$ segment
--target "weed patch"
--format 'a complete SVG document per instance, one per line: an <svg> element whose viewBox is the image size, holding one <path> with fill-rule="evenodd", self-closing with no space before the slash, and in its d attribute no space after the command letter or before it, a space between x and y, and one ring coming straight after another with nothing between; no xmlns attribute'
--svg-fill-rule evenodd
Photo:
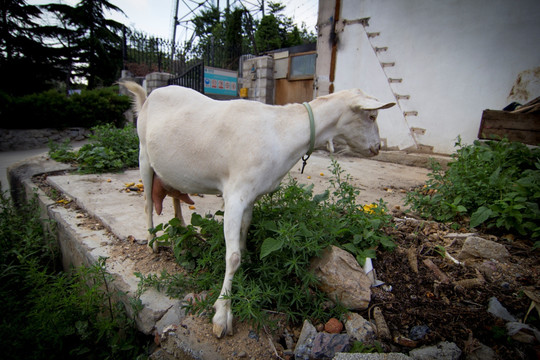
<svg viewBox="0 0 540 360"><path fill-rule="evenodd" d="M333 159L331 169L333 177L330 188L321 194L313 195L312 186L305 186L290 177L287 183L274 192L263 197L254 207L252 223L248 235L247 249L243 256L242 265L235 275L231 296L233 311L239 320L251 322L256 326L271 325L271 314L282 314L290 323L298 323L307 318L317 321L339 316L347 310L340 306L329 306L328 297L316 288L317 280L310 271L310 262L313 257L320 256L324 249L332 244L350 251L362 264L366 257L374 258L376 249L393 249L394 242L380 230L391 223L384 202L369 206L367 211L355 201L359 191L351 185L337 162ZM174 219L153 229L154 233L163 233L154 240L163 245L171 245L176 259L189 273L177 277L165 273L160 276L151 275L146 277L139 274L141 287L154 286L163 289L171 296L182 296L187 289L198 291L208 290L208 296L188 305L188 310L197 313L211 311L211 306L218 297L225 268L225 243L223 235L222 212L204 217L198 214L193 214L190 225L183 229L178 220Z"/></svg>
<svg viewBox="0 0 540 360"><path fill-rule="evenodd" d="M92 128L93 134L89 137L90 143L82 146L76 153L70 146L68 141L61 144L49 143L49 154L55 161L74 163L78 164L78 171L82 173L93 173L116 172L132 167L138 166L138 151L139 143L135 128L131 125L127 125L123 128L116 128L109 124L107 125L100 125Z"/></svg>
<svg viewBox="0 0 540 360"><path fill-rule="evenodd" d="M481 142L476 140L472 145L463 145L459 139L456 145L457 149L447 171L443 171L438 163L431 163L432 171L425 186L412 192L407 195L406 203L423 217L445 222L454 221L462 221L474 228L488 229L512 232L538 240L540 236L540 148L531 149L520 143L506 140Z"/></svg>

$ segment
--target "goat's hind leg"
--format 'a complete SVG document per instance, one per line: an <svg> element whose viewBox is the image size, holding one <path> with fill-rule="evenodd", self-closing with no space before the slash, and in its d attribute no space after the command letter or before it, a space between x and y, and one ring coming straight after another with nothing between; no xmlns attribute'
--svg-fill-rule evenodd
<svg viewBox="0 0 540 360"><path fill-rule="evenodd" d="M181 226L185 228L186 224L183 217L181 208L181 204L179 199L175 197L172 198L174 211L175 216L180 222Z"/></svg>
<svg viewBox="0 0 540 360"><path fill-rule="evenodd" d="M150 164L147 156L144 150L141 148L139 156L139 163L141 178L143 182L144 188L145 209L146 219L146 228L148 232L147 237L149 247L151 243L155 236L148 231L153 227L153 200L152 196L153 184L154 172ZM155 241L152 248L153 252L157 251L157 244Z"/></svg>

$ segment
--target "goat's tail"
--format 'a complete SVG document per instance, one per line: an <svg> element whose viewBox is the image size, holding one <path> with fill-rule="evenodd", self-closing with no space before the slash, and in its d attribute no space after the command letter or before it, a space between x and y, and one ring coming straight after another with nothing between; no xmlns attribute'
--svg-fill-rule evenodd
<svg viewBox="0 0 540 360"><path fill-rule="evenodd" d="M120 85L124 86L129 92L133 94L133 103L134 111L138 114L147 98L146 91L144 88L135 82L131 81L120 81Z"/></svg>

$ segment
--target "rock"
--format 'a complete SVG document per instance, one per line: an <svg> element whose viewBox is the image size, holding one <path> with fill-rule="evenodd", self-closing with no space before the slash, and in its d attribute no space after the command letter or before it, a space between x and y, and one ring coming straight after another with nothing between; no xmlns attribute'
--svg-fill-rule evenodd
<svg viewBox="0 0 540 360"><path fill-rule="evenodd" d="M496 297L492 297L489 301L488 309L487 311L496 317L511 322L516 322L517 320L514 316L510 314L506 308L500 303Z"/></svg>
<svg viewBox="0 0 540 360"><path fill-rule="evenodd" d="M345 328L349 336L353 339L365 343L370 344L375 340L376 336L376 329L374 325L370 322L364 319L361 315L354 313L349 313L345 314Z"/></svg>
<svg viewBox="0 0 540 360"><path fill-rule="evenodd" d="M479 237L471 236L466 239L464 243L460 253L457 257L461 260L476 258L493 259L501 261L509 257L510 255L507 249L502 245L492 241L484 239Z"/></svg>
<svg viewBox="0 0 540 360"><path fill-rule="evenodd" d="M466 360L493 360L498 359L498 357L493 349L481 343L479 343L479 347L471 353L466 356Z"/></svg>
<svg viewBox="0 0 540 360"><path fill-rule="evenodd" d="M307 360L310 358L314 339L317 334L315 327L306 319L303 324L302 330L298 339L296 346L294 350L295 359L300 360L298 359Z"/></svg>
<svg viewBox="0 0 540 360"><path fill-rule="evenodd" d="M317 359L332 359L337 352L346 352L350 349L349 338L348 334L338 334L318 333L314 338L312 350L311 354L312 358Z"/></svg>
<svg viewBox="0 0 540 360"><path fill-rule="evenodd" d="M286 349L291 349L291 351L294 347L294 343L293 336L289 333L287 329L285 329L283 335L286 347Z"/></svg>
<svg viewBox="0 0 540 360"><path fill-rule="evenodd" d="M540 331L534 328L527 324L525 324L515 321L509 322L506 325L508 335L511 336L513 340L523 343L527 343L531 344L536 341L540 342Z"/></svg>
<svg viewBox="0 0 540 360"><path fill-rule="evenodd" d="M339 320L335 318L331 318L324 326L324 330L328 333L335 334L340 334L343 329L343 325Z"/></svg>
<svg viewBox="0 0 540 360"><path fill-rule="evenodd" d="M422 340L430 331L429 327L426 325L419 325L412 327L409 333L409 335L410 339L415 341Z"/></svg>
<svg viewBox="0 0 540 360"><path fill-rule="evenodd" d="M495 277L495 274L498 270L497 265L496 263L490 260L484 260L482 263L474 265L477 270L488 280L492 282Z"/></svg>
<svg viewBox="0 0 540 360"><path fill-rule="evenodd" d="M460 357L462 352L459 348L455 343L447 342L441 342L436 345L424 347L412 350L409 352L409 356L416 360L458 360Z"/></svg>
<svg viewBox="0 0 540 360"><path fill-rule="evenodd" d="M316 258L312 260L311 269L319 281L319 288L324 292L328 294L330 298L338 301L344 306L352 310L361 310L366 309L369 305L371 297L371 283L369 279L365 274L353 255L335 246L331 246L325 250L320 258Z"/></svg>

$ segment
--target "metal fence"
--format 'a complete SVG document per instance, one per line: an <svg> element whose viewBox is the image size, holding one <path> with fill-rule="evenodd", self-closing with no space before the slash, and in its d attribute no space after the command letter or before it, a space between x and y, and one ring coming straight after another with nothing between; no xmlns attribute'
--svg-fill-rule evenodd
<svg viewBox="0 0 540 360"><path fill-rule="evenodd" d="M184 74L187 70L202 61L204 65L232 70L238 70L241 56L243 52L242 46L225 46L212 39L201 45L195 50L188 52L185 46L178 44L173 44L171 41L146 35L141 33L126 29L123 35L123 57L124 69L129 71L136 76L144 76L149 73L154 72L167 72L177 76Z"/></svg>
<svg viewBox="0 0 540 360"><path fill-rule="evenodd" d="M202 93L204 93L204 65L202 61L200 61L193 65L188 68L182 73L170 79L168 82L169 85L178 85L190 88Z"/></svg>
<svg viewBox="0 0 540 360"><path fill-rule="evenodd" d="M124 69L129 71L136 76L144 76L152 72L167 72L173 74L178 74L183 72L186 67L189 67L189 60L182 52L182 47L178 44L174 44L169 40L153 37L126 29L123 35L123 63Z"/></svg>

